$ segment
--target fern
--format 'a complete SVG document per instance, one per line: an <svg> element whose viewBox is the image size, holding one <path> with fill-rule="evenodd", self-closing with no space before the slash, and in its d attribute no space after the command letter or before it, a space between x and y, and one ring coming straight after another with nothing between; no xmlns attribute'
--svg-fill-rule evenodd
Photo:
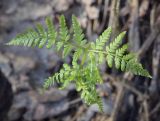
<svg viewBox="0 0 160 121"><path fill-rule="evenodd" d="M72 46L71 45L66 42L68 42L70 37L68 29L66 25L66 22L64 16L61 16L60 19L60 27L59 38L60 40L57 44L57 49L60 50L62 46L64 48L63 55L63 57L67 56L70 52L72 50Z"/></svg>
<svg viewBox="0 0 160 121"><path fill-rule="evenodd" d="M139 75L152 78L151 77L147 70L143 68L141 64L137 60L136 54L127 51L128 47L127 43L121 46L121 44L126 32L120 33L110 44L106 45L110 37L112 29L110 27L103 32L96 40L96 42L88 42L85 38L84 40L84 35L82 30L75 16L72 16L72 31L70 32L66 24L65 16L60 16L59 21L60 26L58 32L56 31L51 18L47 17L45 22L46 24L46 30L41 24L37 24L36 29L29 29L23 33L18 35L12 40L7 44L10 45L24 46L41 48L43 47L50 48L54 45L56 45L57 51L63 51L63 57L65 57L73 52L73 56L72 65L64 64L62 69L56 73L52 76L45 80L44 84L44 88L46 89L51 86L56 82L61 83L61 89L67 87L70 82L74 82L76 86L77 91L81 92L81 97L88 105L97 103L101 111L103 110L102 102L96 90L96 84L103 83L98 67L101 63L106 61L109 67L113 67L114 64L117 69L123 71L127 71L131 72L136 75Z"/></svg>
<svg viewBox="0 0 160 121"><path fill-rule="evenodd" d="M103 50L106 43L109 39L111 34L111 29L112 31L111 27L108 27L102 34L101 36L100 34L100 37L96 39L96 49L99 50Z"/></svg>
<svg viewBox="0 0 160 121"><path fill-rule="evenodd" d="M78 43L76 44L81 44L82 40L84 39L84 35L82 30L75 16L72 16L72 25L74 33L73 37L73 41L74 40Z"/></svg>
<svg viewBox="0 0 160 121"><path fill-rule="evenodd" d="M87 41L84 39L84 35L79 23L78 22L75 16L73 14L72 18L72 22L73 36L73 41L74 41L76 46L74 55L73 56L73 61L77 61L79 57L83 54L85 50L87 45Z"/></svg>
<svg viewBox="0 0 160 121"><path fill-rule="evenodd" d="M119 45L120 45L123 38L125 34L125 32L122 32L122 33L118 35L118 36L113 42L109 44L110 45L106 47L106 48L107 54L108 52L106 59L107 57L107 60L109 67L112 67L115 53L116 53L116 49L118 49Z"/></svg>
<svg viewBox="0 0 160 121"><path fill-rule="evenodd" d="M56 40L57 34L57 33L54 26L52 21L51 18L47 17L45 22L46 22L47 27L48 29L47 34L48 38L48 42L46 46L48 49L52 47Z"/></svg>
<svg viewBox="0 0 160 121"><path fill-rule="evenodd" d="M96 44L95 42L96 45L95 46L96 50L98 50L102 51L103 50L106 43L109 39L111 34L111 29L112 31L111 27L108 27L102 34L99 38L96 39ZM104 59L104 54L100 53L99 54L99 61L98 59L99 63L102 63Z"/></svg>

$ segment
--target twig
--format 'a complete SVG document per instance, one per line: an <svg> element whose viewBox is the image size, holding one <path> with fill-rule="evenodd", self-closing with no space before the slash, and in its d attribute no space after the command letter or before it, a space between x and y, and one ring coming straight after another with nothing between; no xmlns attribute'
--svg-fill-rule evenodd
<svg viewBox="0 0 160 121"><path fill-rule="evenodd" d="M124 87L132 92L138 96L140 100L148 99L150 98L146 95L145 95L132 86L129 85L129 84L122 82L118 79L117 79L110 75L106 74L105 74L112 82L114 85L118 87L119 86L121 86L123 89Z"/></svg>
<svg viewBox="0 0 160 121"><path fill-rule="evenodd" d="M143 101L144 113L145 113L144 116L144 121L149 121L149 117L148 106L147 100L145 100Z"/></svg>
<svg viewBox="0 0 160 121"><path fill-rule="evenodd" d="M160 109L160 101L153 109L150 113L149 117L150 116L151 116Z"/></svg>
<svg viewBox="0 0 160 121"><path fill-rule="evenodd" d="M117 115L119 111L122 101L120 103L120 100L122 100L124 95L124 91L125 93L124 88L120 87L122 88L119 88L119 89L116 100L114 108L109 121L115 121L117 117Z"/></svg>
<svg viewBox="0 0 160 121"><path fill-rule="evenodd" d="M80 98L78 98L74 100L70 102L69 101L69 105L73 105L73 104L81 102L83 100Z"/></svg>
<svg viewBox="0 0 160 121"><path fill-rule="evenodd" d="M129 38L128 36L129 40L130 48L132 51L137 51L139 49L140 45L139 30L139 23L138 14L139 8L138 10L139 5L139 1L137 0L131 0L130 5L132 7L131 9L131 13L130 18L131 22L129 32Z"/></svg>
<svg viewBox="0 0 160 121"><path fill-rule="evenodd" d="M144 55L144 54L148 49L151 45L158 35L159 33L157 29L153 29L151 33L140 49L138 52L138 56L141 57Z"/></svg>
<svg viewBox="0 0 160 121"><path fill-rule="evenodd" d="M116 36L118 32L119 34L119 10L120 0L112 0L110 14L109 22L109 26L113 27L112 28L112 36L114 39L115 34Z"/></svg>
<svg viewBox="0 0 160 121"><path fill-rule="evenodd" d="M127 80L124 79L122 82L118 79L115 78L110 75L106 74L106 75L111 81L114 85L116 85L117 88L118 86L118 92L114 108L110 118L109 121L115 121L117 117L117 115L120 109L122 102L122 100L124 96L125 92L125 88L131 91L138 96L138 98L142 101L147 100L149 97L146 95L145 95L133 87L127 84L126 83ZM147 113L146 115L148 116Z"/></svg>
<svg viewBox="0 0 160 121"><path fill-rule="evenodd" d="M149 97L146 95L145 95L139 91L135 88L123 82L117 82L115 83L122 85L120 86L124 87L132 92L138 96L140 100L148 99Z"/></svg>
<svg viewBox="0 0 160 121"><path fill-rule="evenodd" d="M78 112L76 112L76 113L72 119L69 120L71 121L76 121L77 117L78 117L84 112L85 108L83 106L79 108Z"/></svg>
<svg viewBox="0 0 160 121"><path fill-rule="evenodd" d="M101 23L99 30L98 28L98 33L101 33L103 29L103 28L105 25L107 15L108 11L108 6L109 8L108 4L109 6L109 0L105 0L104 11L103 13L102 24Z"/></svg>

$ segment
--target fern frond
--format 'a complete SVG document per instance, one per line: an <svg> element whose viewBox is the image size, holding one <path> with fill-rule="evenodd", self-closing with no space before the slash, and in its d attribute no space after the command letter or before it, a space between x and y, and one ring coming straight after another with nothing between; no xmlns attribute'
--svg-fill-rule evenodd
<svg viewBox="0 0 160 121"><path fill-rule="evenodd" d="M102 99L98 96L97 101L98 102L96 102L98 106L100 111L103 112L104 110Z"/></svg>
<svg viewBox="0 0 160 121"><path fill-rule="evenodd" d="M120 33L113 42L110 43L108 47L107 45L106 51L110 53L115 53L116 49L118 48L121 43L124 36L125 36L126 32L125 31L121 33Z"/></svg>
<svg viewBox="0 0 160 121"><path fill-rule="evenodd" d="M47 17L46 20L47 32L45 29L41 24L37 23L36 30L32 29L29 29L25 32L21 34L20 34L17 36L7 44L9 45L13 45L24 46L33 47L38 46L36 47L41 48L45 46L50 49L55 42L57 36L57 32L56 32L53 24L51 20L51 18Z"/></svg>
<svg viewBox="0 0 160 121"><path fill-rule="evenodd" d="M83 50L80 48L79 48L75 50L73 57L73 61L77 61L83 53Z"/></svg>
<svg viewBox="0 0 160 121"><path fill-rule="evenodd" d="M116 49L115 60L115 66L118 70L121 66L121 60L124 54L128 48L128 44L124 44L122 47L117 50ZM122 66L122 68L123 68L123 67Z"/></svg>
<svg viewBox="0 0 160 121"><path fill-rule="evenodd" d="M75 51L73 55L73 61L77 61L83 53L85 49L85 48L89 47L87 43L87 40L84 39L84 36L83 31L78 21L77 22L77 18L73 15L72 16L72 22L73 36L73 40L77 46L75 49Z"/></svg>
<svg viewBox="0 0 160 121"><path fill-rule="evenodd" d="M104 47L106 43L109 39L111 35L111 31L112 31L111 27L109 27L101 34L103 35L98 36L100 37L96 39L96 49L99 50L103 50Z"/></svg>
<svg viewBox="0 0 160 121"><path fill-rule="evenodd" d="M37 27L36 27L39 34L40 40L39 38L39 42L37 42L39 48L41 48L46 44L47 38L47 34L45 30L41 24L37 23Z"/></svg>
<svg viewBox="0 0 160 121"><path fill-rule="evenodd" d="M59 32L56 31L51 19L47 17L45 21L46 27L44 27L40 24L37 24L36 29L29 29L23 33L18 35L12 40L7 45L14 45L32 47L36 47L40 48L45 47L49 49L54 45L56 45L58 51L62 49L63 57L65 57L73 52L72 55L73 59L72 61L72 65L64 64L62 69L56 73L52 76L45 80L44 85L45 90L56 82L61 84L61 89L67 87L70 82L75 82L77 91L81 92L81 97L88 105L97 103L101 112L103 109L102 101L100 97L97 92L96 87L97 83L99 84L103 82L98 67L102 62L107 61L109 67L113 67L114 63L116 68L122 71L127 71L131 72L136 75L146 76L151 78L151 77L147 70L142 67L134 53L127 52L128 46L127 44L120 46L122 42L123 36L124 38L126 32L122 32L116 37L114 41L113 41L106 46L107 42L110 38L111 32L111 27L105 30L95 42L88 42L85 38L84 40L84 35L79 23L74 15L72 18L72 28L73 32L69 32L66 22L65 18L62 14L59 19ZM107 50L104 50L105 45Z"/></svg>
<svg viewBox="0 0 160 121"><path fill-rule="evenodd" d="M32 29L29 29L28 32L27 36L28 34L28 38L25 38L29 40L28 44L26 45L29 47L33 46L35 41L38 39L39 35L39 34ZM25 35L24 34L24 36L25 36ZM25 43L25 42L24 41L24 43Z"/></svg>
<svg viewBox="0 0 160 121"><path fill-rule="evenodd" d="M84 87L81 93L81 97L85 102L86 103L89 105L93 104L97 104L98 105L100 110L103 111L103 106L102 101L98 94L96 90L96 87L94 85L91 85L85 89ZM85 84L83 85L87 85L89 84Z"/></svg>
<svg viewBox="0 0 160 121"><path fill-rule="evenodd" d="M70 53L73 48L73 46L69 44L65 44L67 45L64 45L63 56L64 57L65 57Z"/></svg>
<svg viewBox="0 0 160 121"><path fill-rule="evenodd" d="M62 14L59 19L60 25L59 29L60 27L59 35L59 39L60 39L57 44L57 49L60 50L63 45L64 47L64 43L65 45L66 43L69 39L70 37L68 29L66 23L66 22L65 18Z"/></svg>
<svg viewBox="0 0 160 121"><path fill-rule="evenodd" d="M62 88L63 88L67 87L70 82L73 81L74 78L75 80L76 70L73 70L69 65L65 64L64 63L63 68L58 72L60 73L55 73L54 75L45 80L44 84L44 88L46 89L50 87L50 86L54 84L54 82L62 83L61 89Z"/></svg>
<svg viewBox="0 0 160 121"><path fill-rule="evenodd" d="M133 53L128 53L130 54L123 55L122 59L121 60L121 71L126 71L126 67L127 63L131 60L137 60L136 55ZM136 61L135 61L135 62L139 63Z"/></svg>
<svg viewBox="0 0 160 121"><path fill-rule="evenodd" d="M101 50L99 51L103 50L105 45L109 39L111 35L111 31L112 31L111 27L109 27L101 34L103 35L98 36L100 37L96 39L95 48L97 50ZM102 63L104 59L104 54L103 53L99 53L98 57L99 55L98 62L101 63Z"/></svg>
<svg viewBox="0 0 160 121"><path fill-rule="evenodd" d="M139 62L136 61L138 60L132 59L130 60L129 60L126 66L126 71L129 71L136 75L139 75L151 78L151 76L146 69L145 70Z"/></svg>
<svg viewBox="0 0 160 121"><path fill-rule="evenodd" d="M142 66L137 60L137 58L135 54L133 53L125 54L128 48L128 46L129 45L125 44L121 47L119 47L124 36L126 32L121 32L123 33L119 34L117 38L106 47L107 54L106 59L109 67L112 67L113 65L113 61L115 62L115 66L117 69L121 69L123 71L129 71L136 75L146 76L147 77L151 77L147 70L145 70Z"/></svg>
<svg viewBox="0 0 160 121"><path fill-rule="evenodd" d="M76 43L80 45L83 39L84 39L84 35L81 27L80 26L79 22L78 22L76 17L73 15L72 16L72 24L74 35L73 36L73 40L76 42L78 42Z"/></svg>
<svg viewBox="0 0 160 121"><path fill-rule="evenodd" d="M70 53L73 48L73 46L69 43L68 42L68 41L70 37L68 29L66 23L66 22L65 18L62 14L59 19L60 23L60 27L58 28L60 28L59 37L60 39L57 43L57 49L60 50L63 46L63 57L65 57Z"/></svg>
<svg viewBox="0 0 160 121"><path fill-rule="evenodd" d="M125 35L126 32L123 32L119 34L117 38L116 36L116 39L107 46L106 45L107 57L106 57L109 67L112 67L115 53L116 53L116 48L117 50L120 44L121 44L122 40Z"/></svg>
<svg viewBox="0 0 160 121"><path fill-rule="evenodd" d="M52 47L56 40L57 34L57 33L55 29L54 25L50 17L47 17L45 23L46 21L47 29L48 29L47 34L48 38L48 42L46 46L48 49Z"/></svg>
<svg viewBox="0 0 160 121"><path fill-rule="evenodd" d="M34 31L32 29L28 29L28 30L21 34L19 34L13 39L8 43L6 44L9 45L13 45L20 46L18 45L28 46L29 40L33 41L34 37L30 36L33 34L30 34ZM31 31L31 32L30 33L30 31Z"/></svg>

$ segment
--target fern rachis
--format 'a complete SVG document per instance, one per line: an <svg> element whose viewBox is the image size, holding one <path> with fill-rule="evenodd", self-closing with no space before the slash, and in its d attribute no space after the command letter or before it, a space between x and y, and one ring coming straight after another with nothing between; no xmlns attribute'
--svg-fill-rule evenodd
<svg viewBox="0 0 160 121"><path fill-rule="evenodd" d="M63 58L70 54L72 50L74 51L73 55L72 65L64 64L62 69L57 73L45 80L44 85L45 90L52 85L53 85L55 81L62 83L62 88L65 88L71 81L75 83L77 91L81 91L81 98L88 104L92 104L97 103L102 111L102 103L98 94L96 90L96 83L102 83L102 79L98 67L101 63L106 61L109 67L113 67L113 62L117 69L119 69L122 71L129 71L136 75L146 76L147 77L151 77L147 70L143 69L142 65L137 61L137 57L132 53L127 52L127 48L128 48L127 44L120 46L123 38L126 32L120 33L110 44L106 45L107 42L110 38L112 29L110 27L103 32L96 40L96 42L88 42L85 38L84 40L84 35L82 30L75 16L72 16L72 25L73 33L69 31L68 27L66 25L65 17L61 16L59 20L59 31L57 32L50 17L47 17L45 23L46 21L47 30L41 24L37 24L36 30L30 29L23 33L18 35L12 40L7 44L10 45L24 46L41 48L43 47L50 48L54 45L56 45L57 51L63 51ZM81 64L78 64L77 60L81 60Z"/></svg>

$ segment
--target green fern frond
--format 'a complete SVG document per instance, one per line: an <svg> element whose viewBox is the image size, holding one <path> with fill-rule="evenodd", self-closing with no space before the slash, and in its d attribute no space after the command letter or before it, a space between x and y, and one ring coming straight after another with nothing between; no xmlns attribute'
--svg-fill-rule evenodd
<svg viewBox="0 0 160 121"><path fill-rule="evenodd" d="M96 39L95 48L97 50L101 50L99 51L103 50L105 45L109 39L111 35L111 31L112 31L111 27L109 27L101 34L103 35L98 36L100 37ZM99 55L98 62L101 63L102 63L104 59L104 57L105 57L103 53L97 53L99 54L98 57Z"/></svg>
<svg viewBox="0 0 160 121"><path fill-rule="evenodd" d="M56 32L53 24L51 20L52 19L48 17L46 18L47 32L42 25L38 23L36 27L36 30L32 29L29 29L25 32L21 34L20 34L17 36L7 44L9 45L13 45L22 46L33 47L38 46L36 47L41 48L45 46L50 49L55 42L57 36L57 32Z"/></svg>
<svg viewBox="0 0 160 121"><path fill-rule="evenodd" d="M79 23L77 20L77 19L73 14L72 16L72 23L73 33L74 31L73 39L77 44L81 45L82 40L84 39L84 35Z"/></svg>
<svg viewBox="0 0 160 121"><path fill-rule="evenodd" d="M60 27L58 28L60 28L59 35L59 39L60 39L57 44L57 49L60 50L63 45L64 47L64 44L68 41L70 37L68 29L66 23L66 22L65 18L62 14L59 19L60 23Z"/></svg>
<svg viewBox="0 0 160 121"><path fill-rule="evenodd" d="M136 75L139 75L152 78L151 77L147 70L143 68L141 64L138 61L136 54L127 51L128 47L127 43L121 46L121 44L126 32L122 32L116 37L114 41L113 41L107 45L107 41L110 39L111 31L112 31L111 27L105 30L95 42L90 42L84 39L84 35L79 23L74 15L72 18L72 28L73 32L70 32L66 25L66 21L64 16L60 16L59 21L60 26L59 27L59 32L56 31L51 18L47 17L45 21L47 27L43 27L41 24L37 24L36 29L29 29L23 33L18 35L12 40L7 45L12 45L32 47L36 47L40 48L45 47L49 49L53 46L56 45L58 51L61 50L63 51L63 58L72 53L73 60L72 61L72 65L64 64L62 69L56 73L52 76L45 80L44 85L44 89L46 89L53 85L56 82L61 84L61 89L66 88L73 81L76 85L76 89L81 93L81 97L88 105L97 103L101 112L103 109L102 101L100 97L97 92L96 87L97 84L101 84L103 81L99 69L99 65L103 62L107 62L109 67L113 67L114 63L116 68L122 71L127 71L131 72ZM106 45L106 51L104 48Z"/></svg>
<svg viewBox="0 0 160 121"><path fill-rule="evenodd" d="M107 46L106 47L107 55L106 60L107 58L108 66L111 68L112 67L114 58L116 51L121 43L123 38L124 37L126 32L123 32L119 34L113 42L112 42ZM117 67L118 65L117 60L116 62Z"/></svg>
<svg viewBox="0 0 160 121"><path fill-rule="evenodd" d="M65 44L67 45L64 45L63 56L64 57L66 57L69 53L70 55L70 53L73 48L73 46L69 44Z"/></svg>
<svg viewBox="0 0 160 121"><path fill-rule="evenodd" d="M117 50L116 51L116 56L118 57L122 57L127 50L128 48L128 44L124 44L122 47Z"/></svg>
<svg viewBox="0 0 160 121"><path fill-rule="evenodd" d="M77 61L83 53L83 50L80 48L79 48L75 50L73 57L73 61Z"/></svg>
<svg viewBox="0 0 160 121"><path fill-rule="evenodd" d="M56 73L51 77L49 77L46 81L45 79L44 88L46 89L50 87L50 86L54 84L54 82L62 83L63 86L60 87L63 88L67 87L70 82L73 81L74 77L75 79L75 75L76 71L72 69L71 68L69 65L65 64L64 63L63 68L58 72L60 73Z"/></svg>
<svg viewBox="0 0 160 121"><path fill-rule="evenodd" d="M122 47L117 50L116 49L115 60L115 66L118 70L121 66L121 64L122 58L124 54L127 50L128 48L128 44L124 44ZM123 67L122 66L122 68L123 68Z"/></svg>
<svg viewBox="0 0 160 121"><path fill-rule="evenodd" d="M126 33L125 31L121 33L120 33L113 42L112 42L106 47L106 51L109 53L115 53L116 50L119 46L121 44L122 40L124 37Z"/></svg>
<svg viewBox="0 0 160 121"><path fill-rule="evenodd" d="M68 42L68 41L70 37L68 29L66 23L65 17L62 15L62 17L61 15L59 19L60 23L60 28L59 26L60 30L59 35L60 41L57 42L57 49L60 50L63 46L63 57L65 57L70 53L73 48L73 46L69 43Z"/></svg>
<svg viewBox="0 0 160 121"><path fill-rule="evenodd" d="M28 29L28 30L21 34L19 34L13 39L8 43L6 44L9 45L13 45L20 46L18 45L28 46L28 43L32 43L34 39L35 38L31 36L37 36L35 37L40 36L36 33L35 33L33 29ZM34 33L33 35L31 34ZM29 42L30 41L32 42Z"/></svg>
<svg viewBox="0 0 160 121"><path fill-rule="evenodd" d="M142 65L140 63L133 59L129 60L129 61L126 66L126 71L129 71L136 75L139 75L151 78L151 76L146 69L143 69Z"/></svg>
<svg viewBox="0 0 160 121"><path fill-rule="evenodd" d="M54 25L50 17L47 17L46 20L47 29L48 29L47 33L48 37L46 38L48 38L48 42L46 46L48 49L52 47L55 42L57 37L57 33L55 29Z"/></svg>
<svg viewBox="0 0 160 121"><path fill-rule="evenodd" d="M46 89L47 89L55 83L55 77L59 76L58 75L58 73L55 73L54 76L50 76L49 78L44 81L44 83L43 88Z"/></svg>
<svg viewBox="0 0 160 121"><path fill-rule="evenodd" d="M102 113L104 110L104 109L102 100L98 95L97 101L98 102L96 102L99 107L99 109Z"/></svg>
<svg viewBox="0 0 160 121"><path fill-rule="evenodd" d="M47 38L47 34L45 30L41 24L37 23L37 26L36 27L39 34L40 39L39 40L37 43L39 48L41 48L46 44Z"/></svg>
<svg viewBox="0 0 160 121"><path fill-rule="evenodd" d="M96 39L96 49L99 50L103 50L105 45L109 39L111 35L111 31L112 31L111 27L109 27L101 34L103 35L98 36L100 37Z"/></svg>
<svg viewBox="0 0 160 121"><path fill-rule="evenodd" d="M87 47L90 47L87 45L90 45L86 42L88 41L84 39L84 36L83 31L78 21L77 22L77 18L73 15L72 16L72 22L73 36L73 40L76 45L77 45L75 49L75 51L73 55L73 61L77 61L81 56L84 52Z"/></svg>

